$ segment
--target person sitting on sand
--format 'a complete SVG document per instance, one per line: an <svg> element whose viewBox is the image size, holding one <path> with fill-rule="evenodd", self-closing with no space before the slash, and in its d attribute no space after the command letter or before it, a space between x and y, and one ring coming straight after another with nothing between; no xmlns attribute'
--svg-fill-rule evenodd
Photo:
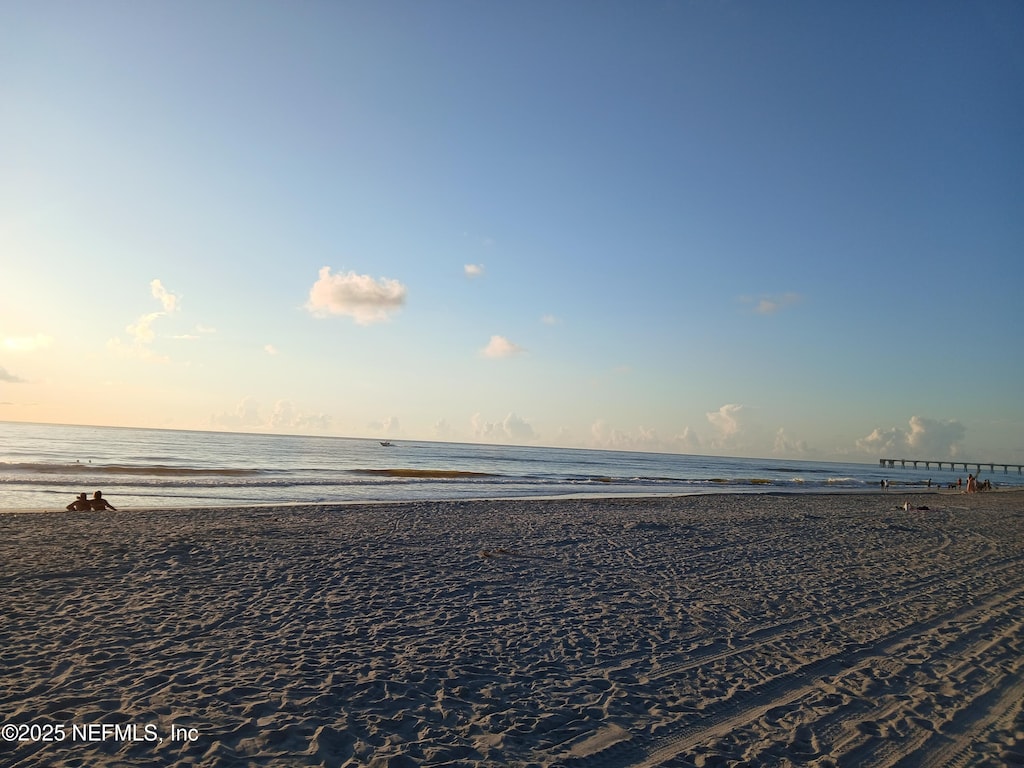
<svg viewBox="0 0 1024 768"><path fill-rule="evenodd" d="M94 494L94 496L91 502L91 509L94 511L103 511L108 509L110 510L117 511L115 507L109 503L106 499L102 498L102 492L97 490Z"/></svg>
<svg viewBox="0 0 1024 768"><path fill-rule="evenodd" d="M86 511L91 509L91 504L85 492L79 494L77 498L66 507L66 511Z"/></svg>

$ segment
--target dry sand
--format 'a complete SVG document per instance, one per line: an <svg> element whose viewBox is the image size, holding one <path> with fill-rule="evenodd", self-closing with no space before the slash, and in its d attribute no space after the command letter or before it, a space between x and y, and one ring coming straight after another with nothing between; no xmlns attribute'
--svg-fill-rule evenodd
<svg viewBox="0 0 1024 768"><path fill-rule="evenodd" d="M1 765L652 766L995 766L1024 764L1024 493L938 494L917 495L711 496L665 499L457 502L370 506L14 515L0 515L0 721L31 740L0 743ZM929 510L896 508L905 500Z"/></svg>

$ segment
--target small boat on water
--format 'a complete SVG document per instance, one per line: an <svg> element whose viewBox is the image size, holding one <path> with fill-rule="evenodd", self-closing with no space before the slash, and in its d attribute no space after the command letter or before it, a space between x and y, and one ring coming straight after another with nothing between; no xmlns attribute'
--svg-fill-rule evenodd
<svg viewBox="0 0 1024 768"><path fill-rule="evenodd" d="M393 447L394 444L390 441L379 441L381 446L386 447Z"/></svg>

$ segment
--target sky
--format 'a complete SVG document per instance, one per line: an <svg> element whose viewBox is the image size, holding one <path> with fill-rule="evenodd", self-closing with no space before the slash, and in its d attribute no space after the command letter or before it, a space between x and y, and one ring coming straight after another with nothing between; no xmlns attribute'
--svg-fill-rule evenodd
<svg viewBox="0 0 1024 768"><path fill-rule="evenodd" d="M1024 7L1020 2L583 2L362 1L78 2L9 0L0 5L0 420L604 448L702 454L875 462L882 457L1024 462Z"/></svg>

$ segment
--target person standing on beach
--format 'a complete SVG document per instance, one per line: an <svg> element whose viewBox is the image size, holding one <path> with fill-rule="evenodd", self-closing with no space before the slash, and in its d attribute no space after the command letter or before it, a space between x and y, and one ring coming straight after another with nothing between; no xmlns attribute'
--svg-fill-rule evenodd
<svg viewBox="0 0 1024 768"><path fill-rule="evenodd" d="M115 507L102 497L102 492L97 490L94 494L94 496L91 502L91 509L94 511L103 511L108 509L110 510L117 511Z"/></svg>

